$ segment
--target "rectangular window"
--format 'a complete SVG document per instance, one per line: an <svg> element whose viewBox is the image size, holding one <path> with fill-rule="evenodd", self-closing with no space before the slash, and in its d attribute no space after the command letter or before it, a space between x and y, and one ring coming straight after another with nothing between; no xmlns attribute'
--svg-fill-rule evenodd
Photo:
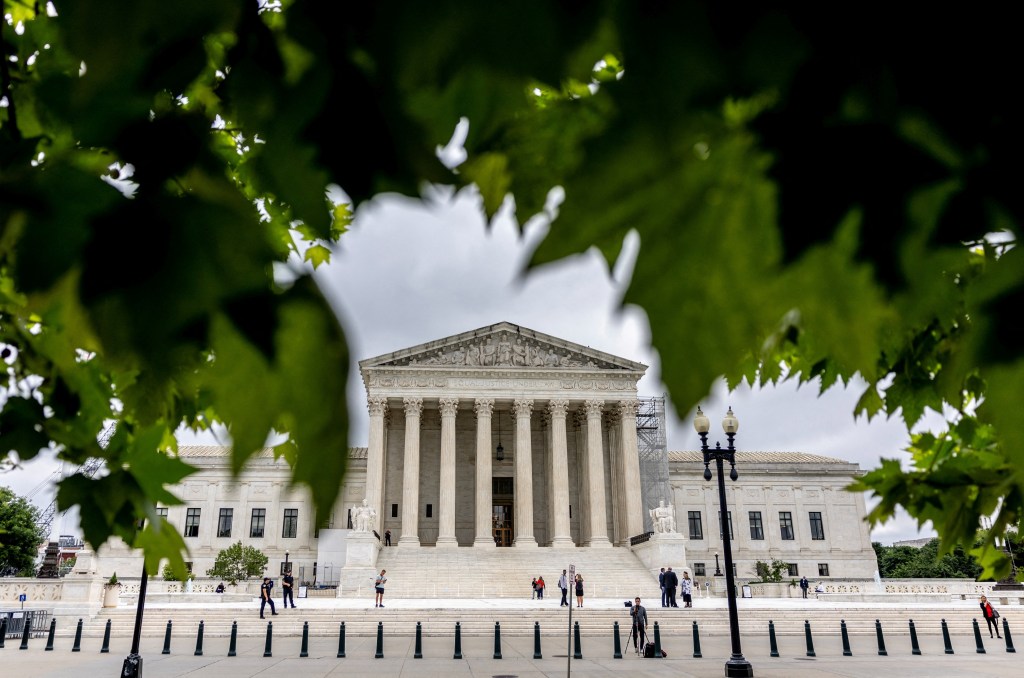
<svg viewBox="0 0 1024 678"><path fill-rule="evenodd" d="M822 512L810 512L809 515L812 540L824 540L825 538L822 516Z"/></svg>
<svg viewBox="0 0 1024 678"><path fill-rule="evenodd" d="M705 564L701 562L693 564L694 570L694 576L706 576Z"/></svg>
<svg viewBox="0 0 1024 678"><path fill-rule="evenodd" d="M158 507L156 510L156 514L160 517L166 520L168 516L168 508L164 507Z"/></svg>
<svg viewBox="0 0 1024 678"><path fill-rule="evenodd" d="M256 508L252 510L250 530L250 538L263 538L265 527L266 509L260 508Z"/></svg>
<svg viewBox="0 0 1024 678"><path fill-rule="evenodd" d="M795 563L788 563L788 576L794 577L799 576L798 565Z"/></svg>
<svg viewBox="0 0 1024 678"><path fill-rule="evenodd" d="M793 527L792 516L791 512L780 512L779 515L780 522L781 538L784 540L794 540L795 538Z"/></svg>
<svg viewBox="0 0 1024 678"><path fill-rule="evenodd" d="M432 515L432 504L426 504L426 517L431 519Z"/></svg>
<svg viewBox="0 0 1024 678"><path fill-rule="evenodd" d="M750 511L748 515L750 524L750 536L751 540L763 540L764 538L761 511Z"/></svg>
<svg viewBox="0 0 1024 678"><path fill-rule="evenodd" d="M231 536L233 517L233 508L221 508L219 514L217 537L220 538L230 538Z"/></svg>
<svg viewBox="0 0 1024 678"><path fill-rule="evenodd" d="M398 504L393 503L391 506L391 517L393 518L397 518L398 516Z"/></svg>
<svg viewBox="0 0 1024 678"><path fill-rule="evenodd" d="M733 530L731 518L731 510L727 514L727 518L729 533L729 537L730 541L734 540ZM723 538L722 529L722 521L721 510L718 513L719 520L720 534L720 539Z"/></svg>
<svg viewBox="0 0 1024 678"><path fill-rule="evenodd" d="M198 537L200 518L200 508L188 508L187 513L184 535L186 537Z"/></svg>
<svg viewBox="0 0 1024 678"><path fill-rule="evenodd" d="M282 538L296 538L297 534L298 513L298 509L285 509L284 513L282 534Z"/></svg>
<svg viewBox="0 0 1024 678"><path fill-rule="evenodd" d="M689 537L692 540L702 540L703 538L701 515L701 511L688 511Z"/></svg>
<svg viewBox="0 0 1024 678"><path fill-rule="evenodd" d="M825 577L829 577L829 567L827 563L818 563L818 570L819 576Z"/></svg>

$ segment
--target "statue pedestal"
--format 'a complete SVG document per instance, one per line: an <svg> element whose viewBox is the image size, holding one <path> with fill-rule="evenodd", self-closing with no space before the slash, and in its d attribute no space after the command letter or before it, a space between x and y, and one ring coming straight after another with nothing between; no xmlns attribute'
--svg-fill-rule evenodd
<svg viewBox="0 0 1024 678"><path fill-rule="evenodd" d="M670 567L681 576L683 571L689 571L686 560L685 545L687 539L679 533L655 533L649 540L635 546L630 547L640 560L652 573L656 578L662 567Z"/></svg>
<svg viewBox="0 0 1024 678"><path fill-rule="evenodd" d="M350 531L347 536L345 547L346 547L345 568L371 568L375 567L378 555L381 548L381 542L370 532L358 532Z"/></svg>

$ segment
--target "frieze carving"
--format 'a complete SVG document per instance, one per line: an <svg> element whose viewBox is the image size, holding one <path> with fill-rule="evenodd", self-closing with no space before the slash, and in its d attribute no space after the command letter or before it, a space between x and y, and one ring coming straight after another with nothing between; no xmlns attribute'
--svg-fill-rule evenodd
<svg viewBox="0 0 1024 678"><path fill-rule="evenodd" d="M473 367L538 368L574 368L584 367L620 370L621 367L610 362L592 358L564 348L553 346L535 339L525 339L513 332L502 331L482 339L474 338L390 362L386 366L428 366L441 365Z"/></svg>
<svg viewBox="0 0 1024 678"><path fill-rule="evenodd" d="M513 379L502 377L488 378L484 376L471 378L455 377L392 376L370 375L368 382L369 387L376 389L405 388L427 388L431 389L466 390L484 389L504 391L522 389L575 390L635 391L636 383L635 378L615 379Z"/></svg>

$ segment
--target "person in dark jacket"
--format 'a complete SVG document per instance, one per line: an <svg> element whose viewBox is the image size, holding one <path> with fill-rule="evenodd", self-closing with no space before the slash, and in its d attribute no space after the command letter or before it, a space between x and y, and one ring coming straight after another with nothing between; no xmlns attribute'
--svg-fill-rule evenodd
<svg viewBox="0 0 1024 678"><path fill-rule="evenodd" d="M999 630L998 614L988 601L986 596L982 595L980 599L980 606L988 626L990 633L990 638L995 637L1002 639ZM995 633L993 636L993 629Z"/></svg>
<svg viewBox="0 0 1024 678"><path fill-rule="evenodd" d="M632 620L631 638L633 642L635 650L638 654L642 653L646 643L648 622L646 609L641 604L641 600L638 596L635 600L630 612Z"/></svg>
<svg viewBox="0 0 1024 678"><path fill-rule="evenodd" d="M664 583L668 606L671 607L678 607L676 600L676 592L679 582L677 574L673 571L671 567L668 567L665 576Z"/></svg>
<svg viewBox="0 0 1024 678"><path fill-rule="evenodd" d="M661 607L667 607L667 596L665 586L665 568L663 567L660 572L658 577L659 583L661 590Z"/></svg>

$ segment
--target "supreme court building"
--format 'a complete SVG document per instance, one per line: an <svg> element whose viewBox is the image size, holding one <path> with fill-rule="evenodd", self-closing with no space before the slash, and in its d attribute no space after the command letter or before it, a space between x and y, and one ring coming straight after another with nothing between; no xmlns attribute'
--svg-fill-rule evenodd
<svg viewBox="0 0 1024 678"><path fill-rule="evenodd" d="M172 490L186 503L160 510L184 534L194 571L202 576L220 550L240 539L269 555L274 573L280 560L297 569L298 579L322 582L345 580L344 573L387 565L390 572L408 563L407 581L426 566L415 554L431 553L433 567L447 567L440 554L476 554L482 564L499 555L510 568L516 558L530 558L534 569L547 552L558 563L592 554L590 572L609 562L608 581L628 578L630 562L645 577L658 565L639 552L653 529L650 511L663 502L674 509L674 533L654 536L674 545L672 566L702 578L713 573L723 534L716 483L703 480L704 465L699 451L670 452L664 437L664 400L638 398L637 385L647 366L505 322L360 361L370 420L368 446L353 448L341 494L330 516L314 516L305 490L290 488L287 464L267 450L253 458L240 478L231 476L229 450L219 447L181 447L181 458L201 469ZM843 490L861 472L856 464L812 453L741 451L737 453L738 482L728 481L728 523L738 577L753 578L756 561L783 560L793 577L871 579L877 567L866 524L863 494ZM114 552L107 552L111 570L132 571ZM394 549L383 546L389 531Z"/></svg>

